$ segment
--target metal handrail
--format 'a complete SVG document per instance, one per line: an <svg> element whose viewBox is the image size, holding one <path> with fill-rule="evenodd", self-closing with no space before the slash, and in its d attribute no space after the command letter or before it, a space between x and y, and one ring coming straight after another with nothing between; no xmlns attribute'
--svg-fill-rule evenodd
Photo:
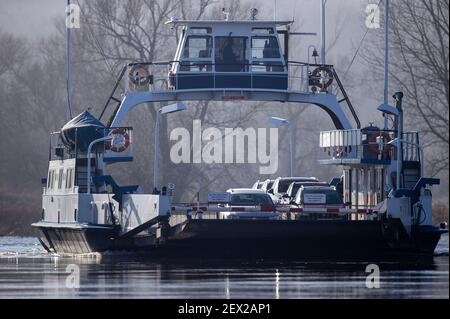
<svg viewBox="0 0 450 319"><path fill-rule="evenodd" d="M111 139L112 139L112 136L108 136L110 135L104 137L96 139L89 144L87 151L87 194L90 194L91 192L91 177L92 179L91 172L91 153L93 145L94 145L97 143Z"/></svg>
<svg viewBox="0 0 450 319"><path fill-rule="evenodd" d="M305 80L305 82L300 82L300 86L306 89L309 87L310 74L309 73L310 68L321 67L325 67L330 68L336 81L337 86L344 97L344 99L338 102L345 100L356 123L358 128L360 128L361 124L354 108L338 77L333 65L329 64L321 64L290 60L283 63L270 63L274 61L261 59L257 62L264 62L261 66L270 67L278 67L283 68L283 71L265 72L253 72L248 66L258 66L258 64L245 62L241 63L216 63L205 61L193 61L194 63L206 66L231 65L238 65L246 68L242 71L201 71L206 74L225 73L248 73L261 75L267 73L275 75L278 74L287 74L289 80L296 79ZM114 97L115 94L128 68L138 66L168 66L172 68L173 64L178 64L182 65L187 61L173 60L166 61L138 62L127 63L122 67L117 80L105 104L99 117L101 119L112 100L116 101L118 104L106 126L110 126L110 125L120 106L120 100ZM301 76L291 75L289 73L289 65L294 66L307 67L307 74L303 76L303 69ZM175 74L185 75L183 74L196 73L192 71L179 71ZM169 91L173 89L168 86L162 91ZM288 88L291 83L293 82L288 82Z"/></svg>

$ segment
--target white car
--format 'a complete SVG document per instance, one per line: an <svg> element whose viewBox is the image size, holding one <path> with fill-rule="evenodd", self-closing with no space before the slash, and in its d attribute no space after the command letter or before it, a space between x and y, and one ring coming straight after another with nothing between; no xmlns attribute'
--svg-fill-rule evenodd
<svg viewBox="0 0 450 319"><path fill-rule="evenodd" d="M261 189L262 186L264 182L260 182L259 180L253 184L252 189Z"/></svg>
<svg viewBox="0 0 450 319"><path fill-rule="evenodd" d="M260 190L245 188L239 189L230 189L226 191L230 194L230 202L225 206L232 211L224 211L219 213L219 218L224 219L279 219L279 213L276 209L269 195L265 191Z"/></svg>

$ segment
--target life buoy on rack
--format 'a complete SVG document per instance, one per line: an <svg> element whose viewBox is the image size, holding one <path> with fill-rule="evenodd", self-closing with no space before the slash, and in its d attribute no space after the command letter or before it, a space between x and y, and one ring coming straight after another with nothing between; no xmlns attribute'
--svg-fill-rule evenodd
<svg viewBox="0 0 450 319"><path fill-rule="evenodd" d="M150 83L151 79L150 72L149 74L148 66L139 64L132 66L129 72L129 79L131 83L137 86L142 86L147 85Z"/></svg>
<svg viewBox="0 0 450 319"><path fill-rule="evenodd" d="M312 79L312 84L320 88L322 92L326 90L328 86L330 86L333 81L334 77L333 78L333 73L328 67L322 66L315 69L314 69L311 75Z"/></svg>
<svg viewBox="0 0 450 319"><path fill-rule="evenodd" d="M391 149L391 145L386 145L386 143L392 140L391 136L386 132L381 132L377 133L374 133L369 135L367 140L368 144L368 148L371 153L376 154L388 155ZM382 150L379 149L379 144L378 146L377 139L379 137L383 137L383 142L384 146Z"/></svg>
<svg viewBox="0 0 450 319"><path fill-rule="evenodd" d="M116 128L111 132L112 138L106 142L106 148L111 150L111 151L119 153L124 151L129 147L130 143L130 137L128 133L125 129L121 128Z"/></svg>

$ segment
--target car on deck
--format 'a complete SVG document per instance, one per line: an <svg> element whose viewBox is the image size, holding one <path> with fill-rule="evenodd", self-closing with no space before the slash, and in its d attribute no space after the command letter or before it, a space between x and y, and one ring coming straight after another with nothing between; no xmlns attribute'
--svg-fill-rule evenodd
<svg viewBox="0 0 450 319"><path fill-rule="evenodd" d="M295 197L298 192L303 185L303 187L314 186L324 186L328 188L329 184L325 182L317 182L313 181L315 182L295 182L291 183L288 189L284 195L283 193L281 200L280 199L280 204L289 204L294 203Z"/></svg>
<svg viewBox="0 0 450 319"><path fill-rule="evenodd" d="M262 186L264 182L262 182L258 180L258 181L255 182L251 188L254 189L261 189Z"/></svg>
<svg viewBox="0 0 450 319"><path fill-rule="evenodd" d="M278 177L274 182L271 189L267 191L271 196L275 204L279 203L282 197L287 191L292 182L319 182L318 178L312 177Z"/></svg>
<svg viewBox="0 0 450 319"><path fill-rule="evenodd" d="M342 198L339 193L334 187L330 186L302 186L298 191L293 202L300 207L304 207L306 206L320 208L340 208L344 207L344 202L343 204Z"/></svg>
<svg viewBox="0 0 450 319"><path fill-rule="evenodd" d="M270 190L272 187L275 180L273 179L266 179L263 183L260 189L266 192Z"/></svg>
<svg viewBox="0 0 450 319"><path fill-rule="evenodd" d="M247 188L236 188L226 190L230 195L230 201L226 206L230 211L223 211L219 213L219 218L224 219L279 219L279 213L276 209L274 204L272 201L270 196L264 191Z"/></svg>

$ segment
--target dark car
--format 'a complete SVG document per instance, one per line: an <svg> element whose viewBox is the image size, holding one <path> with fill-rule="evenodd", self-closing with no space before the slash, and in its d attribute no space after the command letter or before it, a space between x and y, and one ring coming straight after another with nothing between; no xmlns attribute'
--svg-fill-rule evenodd
<svg viewBox="0 0 450 319"><path fill-rule="evenodd" d="M280 203L285 204L289 204L294 202L295 198L296 195L302 186L306 187L311 186L324 186L328 188L329 184L324 182L320 182L316 181L318 182L292 182L285 194L283 194Z"/></svg>
<svg viewBox="0 0 450 319"><path fill-rule="evenodd" d="M287 191L292 182L320 182L314 177L278 177L274 182L272 188L267 192L271 194L272 199L275 203L279 203L282 197Z"/></svg>
<svg viewBox="0 0 450 319"><path fill-rule="evenodd" d="M302 186L297 193L294 201L296 205L302 206L309 205L313 205L317 207L335 207L339 208L344 206L342 198L337 190L333 187L327 186L308 186L306 187Z"/></svg>
<svg viewBox="0 0 450 319"><path fill-rule="evenodd" d="M272 187L275 180L268 179L264 181L260 189L266 192L270 190Z"/></svg>

